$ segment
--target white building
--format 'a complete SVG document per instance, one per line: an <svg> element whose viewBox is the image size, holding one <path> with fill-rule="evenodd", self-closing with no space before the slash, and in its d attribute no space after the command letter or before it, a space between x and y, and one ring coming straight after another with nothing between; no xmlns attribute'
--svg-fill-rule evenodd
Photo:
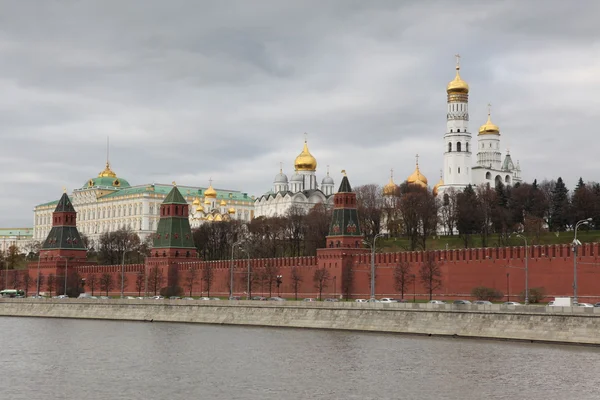
<svg viewBox="0 0 600 400"><path fill-rule="evenodd" d="M469 86L460 76L460 66L457 60L456 71L456 77L447 86L447 126L444 138L444 158L441 181L434 187L434 193L442 193L450 188L462 190L469 184L476 186L481 184L488 183L493 187L499 181L507 185L512 185L522 181L519 163L514 164L508 151L502 163L502 158L499 128L491 122L491 115L488 111L488 120L479 130L477 138L476 149L474 149L471 143L472 136L468 126L469 119L468 102ZM472 152L476 150L476 163L473 167Z"/></svg>
<svg viewBox="0 0 600 400"><path fill-rule="evenodd" d="M28 247L32 243L33 231L31 228L0 228L0 251L6 254L11 246L15 246L19 249L19 253L25 253L34 250Z"/></svg>
<svg viewBox="0 0 600 400"><path fill-rule="evenodd" d="M127 226L138 234L142 240L155 231L159 220L160 205L174 185L150 184L132 186L124 179L119 177L111 170L108 161L106 167L97 177L89 179L81 188L73 190L70 199L77 213L77 226L79 231L95 241L104 233L114 231ZM189 186L177 186L190 205L190 225L197 228L201 223L226 220L232 218L249 222L253 217L253 208L254 198L238 191L212 188L212 181L208 188ZM34 207L34 217L33 240L41 241L46 238L52 226L52 214L59 200L42 204Z"/></svg>
<svg viewBox="0 0 600 400"><path fill-rule="evenodd" d="M255 200L254 207L254 213L255 217L266 217L285 216L292 206L298 207L306 213L317 204L321 203L333 206L334 180L330 176L328 172L321 182L320 188L318 187L316 174L317 162L308 149L307 143L305 139L303 151L296 157L294 165L295 172L289 181L287 176L283 172L282 167L275 177L272 190L266 193Z"/></svg>

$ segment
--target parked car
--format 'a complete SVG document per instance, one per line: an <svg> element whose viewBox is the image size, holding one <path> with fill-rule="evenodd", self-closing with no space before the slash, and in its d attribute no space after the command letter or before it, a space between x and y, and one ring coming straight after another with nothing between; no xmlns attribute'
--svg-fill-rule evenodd
<svg viewBox="0 0 600 400"><path fill-rule="evenodd" d="M380 301L382 303L397 303L398 301L392 298L381 298Z"/></svg>
<svg viewBox="0 0 600 400"><path fill-rule="evenodd" d="M594 306L595 307L600 307L600 301L599 303L595 303Z"/></svg>
<svg viewBox="0 0 600 400"><path fill-rule="evenodd" d="M438 304L438 305L442 304L446 304L446 302L441 300L431 300L427 303L434 304Z"/></svg>
<svg viewBox="0 0 600 400"><path fill-rule="evenodd" d="M207 301L212 300L210 297L200 297L199 300Z"/></svg>
<svg viewBox="0 0 600 400"><path fill-rule="evenodd" d="M330 302L337 302L340 300L336 298L327 298L323 301Z"/></svg>
<svg viewBox="0 0 600 400"><path fill-rule="evenodd" d="M221 300L220 298L216 297L211 297L210 300L218 300L216 301Z"/></svg>
<svg viewBox="0 0 600 400"><path fill-rule="evenodd" d="M108 300L111 298L107 296L100 296L99 298L103 300Z"/></svg>
<svg viewBox="0 0 600 400"><path fill-rule="evenodd" d="M131 300L132 299L136 299L136 298L132 296L128 296L125 298Z"/></svg>
<svg viewBox="0 0 600 400"><path fill-rule="evenodd" d="M91 294L87 293L81 293L78 295L78 299L88 299L92 297Z"/></svg>
<svg viewBox="0 0 600 400"><path fill-rule="evenodd" d="M592 308L595 306L589 303L575 303L575 306L581 307Z"/></svg>
<svg viewBox="0 0 600 400"><path fill-rule="evenodd" d="M547 306L554 306L555 301L554 303L554 301L549 301L551 302L548 302ZM598 304L600 304L599 302Z"/></svg>
<svg viewBox="0 0 600 400"><path fill-rule="evenodd" d="M468 305L472 304L471 301L467 300L456 300L452 303L455 305Z"/></svg>
<svg viewBox="0 0 600 400"><path fill-rule="evenodd" d="M270 301L286 301L286 299L276 296L274 296L267 299Z"/></svg>
<svg viewBox="0 0 600 400"><path fill-rule="evenodd" d="M239 296L233 296L228 298L230 299L228 300L241 300L241 297Z"/></svg>
<svg viewBox="0 0 600 400"><path fill-rule="evenodd" d="M315 302L318 301L314 298L304 298L303 301L306 302Z"/></svg>
<svg viewBox="0 0 600 400"><path fill-rule="evenodd" d="M367 300L365 299L355 299L355 302L360 303L367 303Z"/></svg>
<svg viewBox="0 0 600 400"><path fill-rule="evenodd" d="M508 305L517 306L521 305L521 303L512 301L507 302L501 303L504 305Z"/></svg>
<svg viewBox="0 0 600 400"><path fill-rule="evenodd" d="M181 299L181 297L177 296L172 296L168 298L171 300L177 300Z"/></svg>
<svg viewBox="0 0 600 400"><path fill-rule="evenodd" d="M183 298L181 299L183 300L195 300L191 297L185 297Z"/></svg>
<svg viewBox="0 0 600 400"><path fill-rule="evenodd" d="M59 295L54 297L54 298L59 299L67 299L70 297L67 295L62 294L64 295Z"/></svg>
<svg viewBox="0 0 600 400"><path fill-rule="evenodd" d="M153 296L153 299L157 300L161 300L165 298L164 297L160 295L155 295L157 296Z"/></svg>
<svg viewBox="0 0 600 400"><path fill-rule="evenodd" d="M478 305L492 305L493 303L489 301L485 300L476 300L478 301L474 301L473 304Z"/></svg>
<svg viewBox="0 0 600 400"><path fill-rule="evenodd" d="M367 302L372 303L380 303L381 301L377 299L373 298L372 298L368 300L367 301Z"/></svg>
<svg viewBox="0 0 600 400"><path fill-rule="evenodd" d="M262 301L266 301L267 299L266 297L260 296L256 296L252 297L252 300Z"/></svg>

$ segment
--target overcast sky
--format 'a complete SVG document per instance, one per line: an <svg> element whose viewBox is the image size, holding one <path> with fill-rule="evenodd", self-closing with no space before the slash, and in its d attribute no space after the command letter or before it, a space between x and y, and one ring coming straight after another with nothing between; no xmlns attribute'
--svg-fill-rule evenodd
<svg viewBox="0 0 600 400"><path fill-rule="evenodd" d="M600 102L600 1L346 1L162 1L74 1L0 1L0 227L31 227L34 205L59 198L65 185L70 192L104 169L106 137L110 136L110 159L113 170L133 185L155 182L206 186L211 176L216 188L229 188L259 195L269 190L281 161L289 175L307 132L310 150L317 159L319 183L329 165L338 185L341 169L346 169L353 185L387 182L392 167L399 183L413 172L416 152L420 155L420 167L432 186L437 182L443 160L447 83L454 78L454 54L461 53L462 76L470 85L470 131L475 133L486 120L486 104L491 101L493 120L501 129L502 147L520 162L525 180L563 177L571 189L580 175L586 180L599 180L598 125Z"/></svg>

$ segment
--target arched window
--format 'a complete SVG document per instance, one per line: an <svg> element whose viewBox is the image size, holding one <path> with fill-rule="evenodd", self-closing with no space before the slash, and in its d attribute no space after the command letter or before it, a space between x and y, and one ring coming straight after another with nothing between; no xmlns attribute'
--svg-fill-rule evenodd
<svg viewBox="0 0 600 400"><path fill-rule="evenodd" d="M488 171L486 174L486 179L491 180L491 172Z"/></svg>
<svg viewBox="0 0 600 400"><path fill-rule="evenodd" d="M468 142L464 145L466 146L466 150L464 151L469 152L469 143Z"/></svg>
<svg viewBox="0 0 600 400"><path fill-rule="evenodd" d="M450 141L448 144L448 152L452 152L452 144Z"/></svg>
<svg viewBox="0 0 600 400"><path fill-rule="evenodd" d="M461 142L458 142L457 145L457 152L461 152Z"/></svg>
<svg viewBox="0 0 600 400"><path fill-rule="evenodd" d="M453 133L453 129L452 130L451 128L450 133Z"/></svg>
<svg viewBox="0 0 600 400"><path fill-rule="evenodd" d="M460 167L458 167L458 174L460 174Z"/></svg>
<svg viewBox="0 0 600 400"><path fill-rule="evenodd" d="M510 177L511 176L507 175L505 177L505 182L506 184L510 184Z"/></svg>

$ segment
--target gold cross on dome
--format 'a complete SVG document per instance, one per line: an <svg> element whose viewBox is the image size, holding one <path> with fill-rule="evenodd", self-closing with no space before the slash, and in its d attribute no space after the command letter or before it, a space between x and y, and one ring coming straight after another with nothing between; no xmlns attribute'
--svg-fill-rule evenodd
<svg viewBox="0 0 600 400"><path fill-rule="evenodd" d="M488 103L488 116L491 116L491 103Z"/></svg>
<svg viewBox="0 0 600 400"><path fill-rule="evenodd" d="M304 134L305 142L306 144L307 140L307 135L309 135L305 132Z"/></svg>
<svg viewBox="0 0 600 400"><path fill-rule="evenodd" d="M418 167L419 156L417 153L415 157L416 157L416 164Z"/></svg>
<svg viewBox="0 0 600 400"><path fill-rule="evenodd" d="M212 186L212 178L213 177L209 178L209 186Z"/></svg>
<svg viewBox="0 0 600 400"><path fill-rule="evenodd" d="M393 178L393 169L394 168L390 169L390 176L392 180Z"/></svg>
<svg viewBox="0 0 600 400"><path fill-rule="evenodd" d="M456 62L456 66L458 70L460 67L460 58L461 58L460 54L456 53L458 54L455 54Z"/></svg>

